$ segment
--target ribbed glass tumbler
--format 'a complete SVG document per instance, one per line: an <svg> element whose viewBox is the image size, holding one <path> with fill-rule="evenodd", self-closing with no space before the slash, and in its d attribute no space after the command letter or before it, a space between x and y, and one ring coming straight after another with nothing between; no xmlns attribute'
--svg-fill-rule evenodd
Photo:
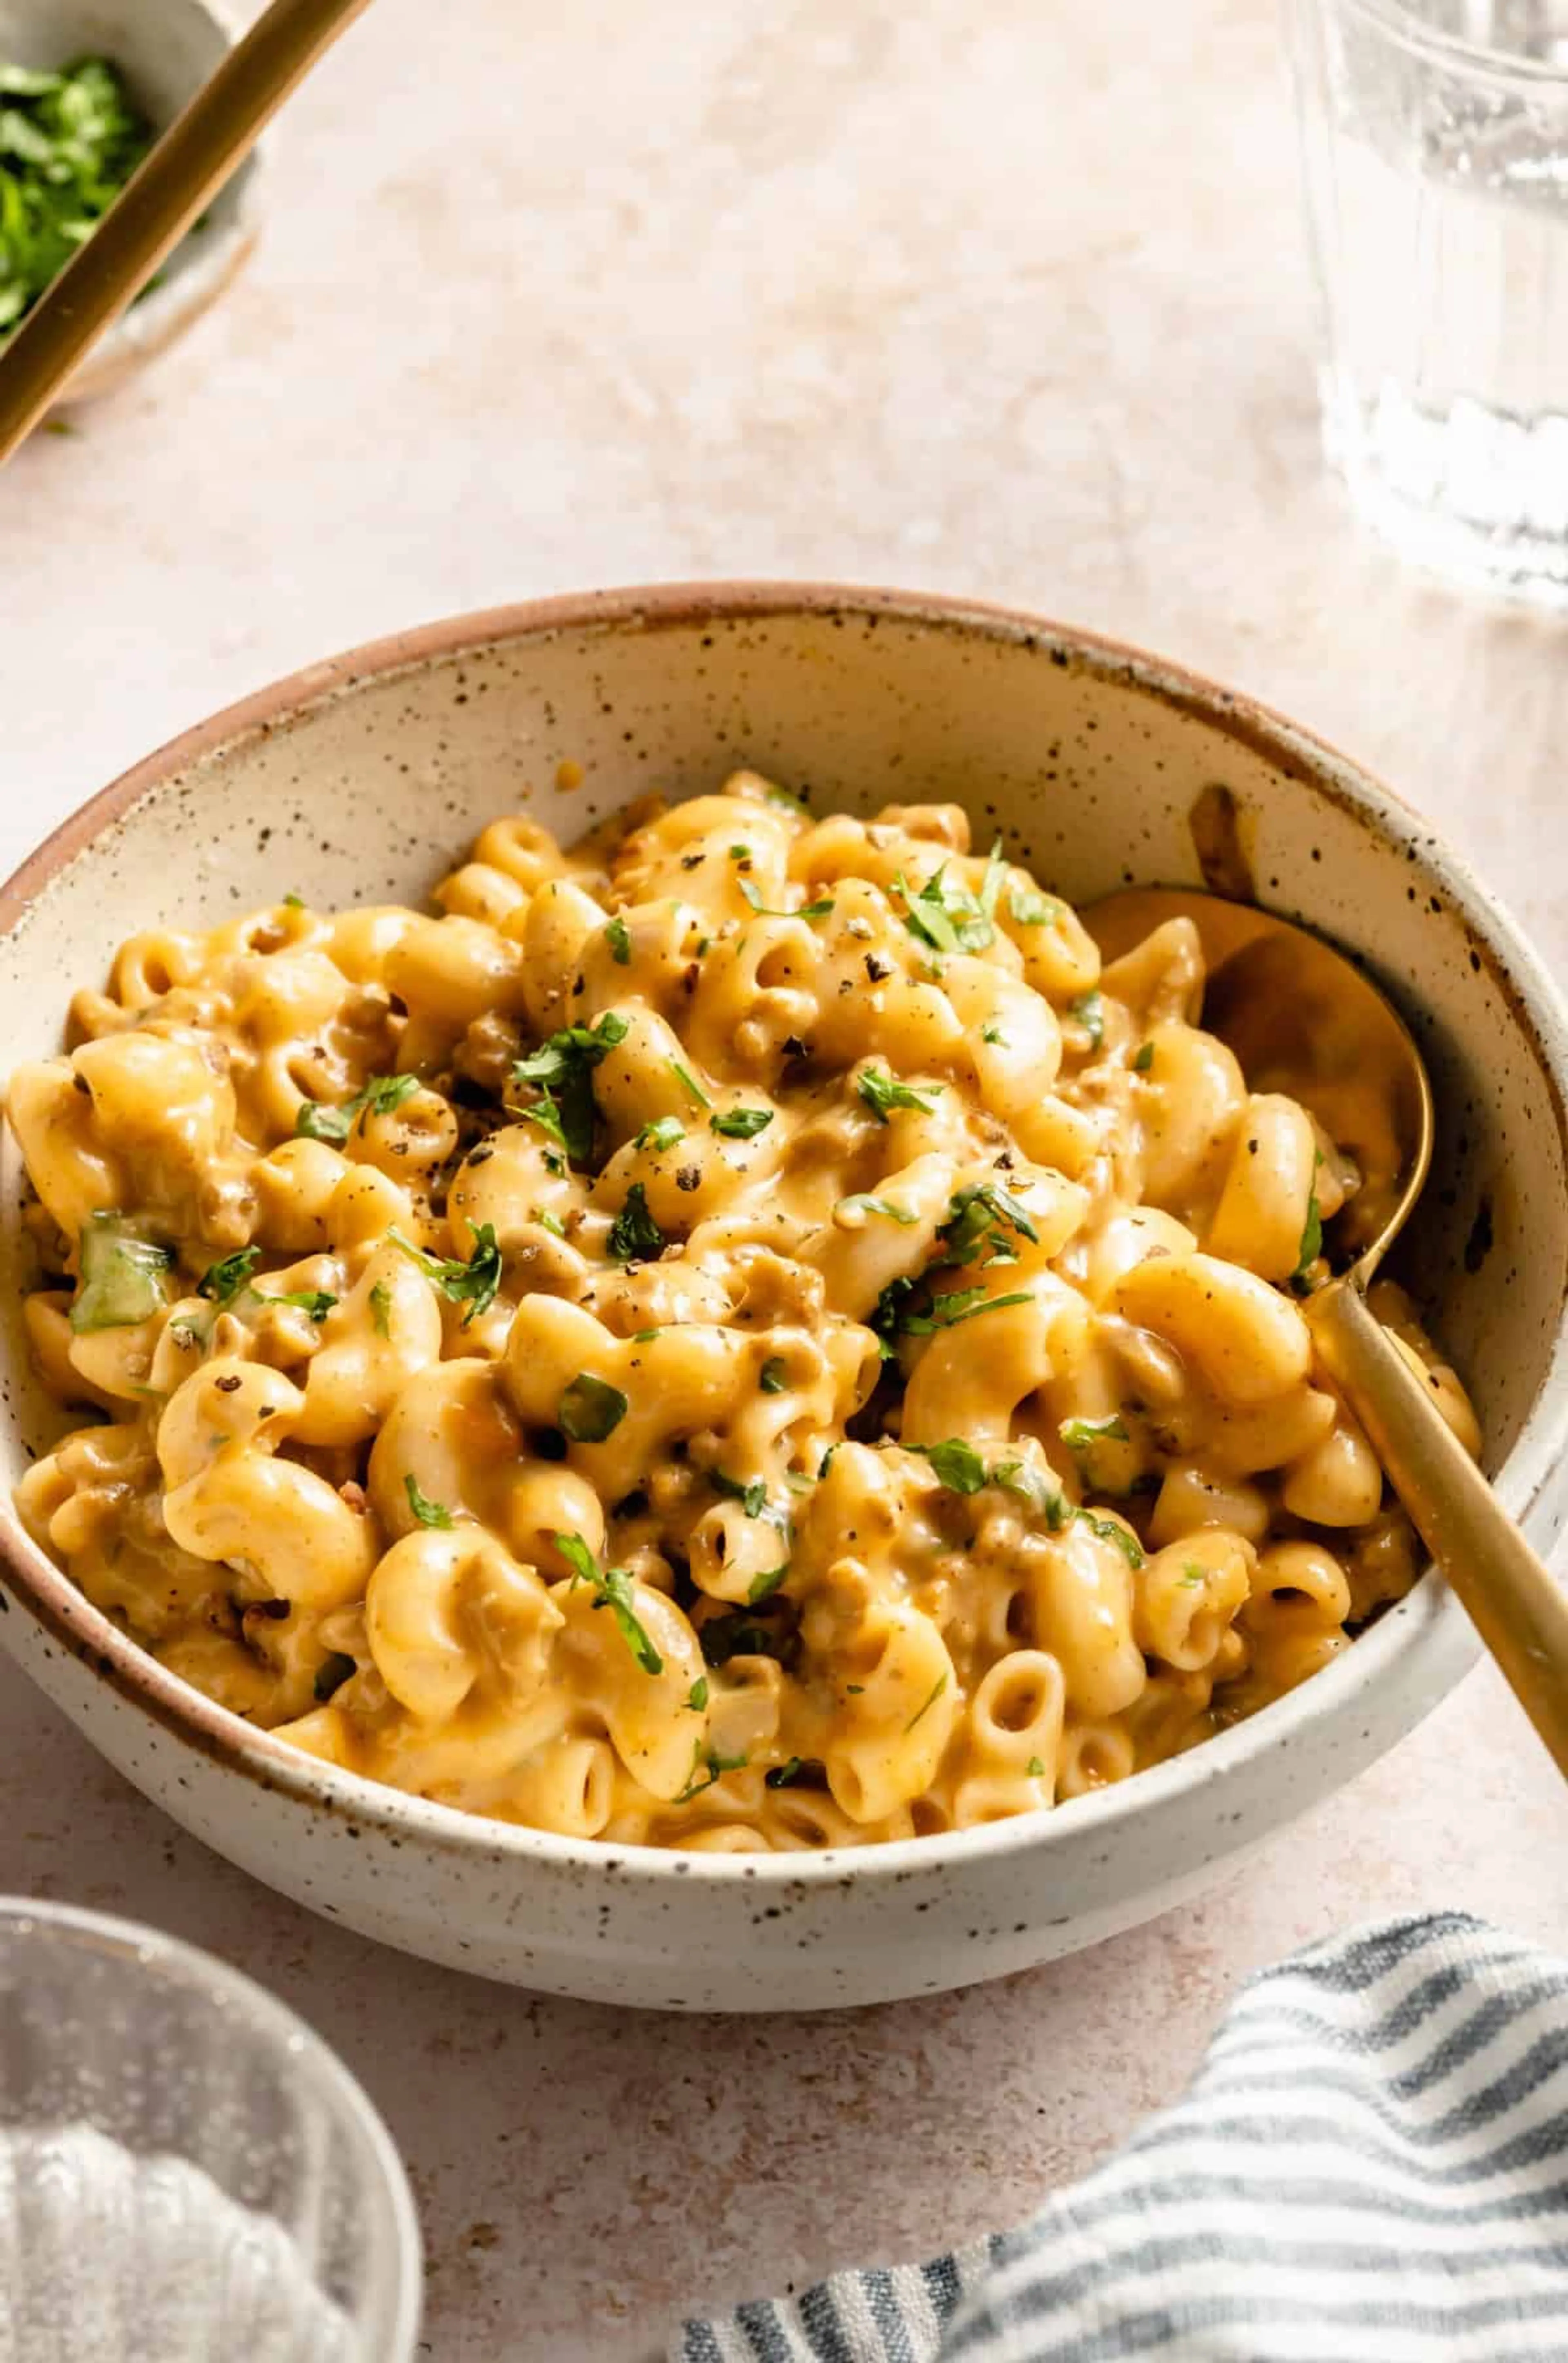
<svg viewBox="0 0 1568 2363"><path fill-rule="evenodd" d="M1501 593L1568 606L1568 0L1285 0L1296 66L1309 231L1322 305L1320 385L1326 449L1368 520L1413 561Z"/></svg>

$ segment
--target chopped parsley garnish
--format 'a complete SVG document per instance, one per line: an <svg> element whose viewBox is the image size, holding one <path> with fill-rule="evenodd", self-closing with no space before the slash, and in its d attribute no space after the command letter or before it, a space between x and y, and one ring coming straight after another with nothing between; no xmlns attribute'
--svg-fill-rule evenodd
<svg viewBox="0 0 1568 2363"><path fill-rule="evenodd" d="M348 1140L357 1111L351 1102L340 1107L312 1101L304 1101L296 1111L294 1128L295 1137L315 1140L340 1147Z"/></svg>
<svg viewBox="0 0 1568 2363"><path fill-rule="evenodd" d="M292 909L305 909L304 898L293 890L283 894L282 901L283 906Z"/></svg>
<svg viewBox="0 0 1568 2363"><path fill-rule="evenodd" d="M784 1763L768 1769L765 1775L765 1785L771 1790L788 1787L798 1780L805 1768L803 1759L797 1756L793 1756Z"/></svg>
<svg viewBox="0 0 1568 2363"><path fill-rule="evenodd" d="M540 1096L521 1112L558 1142L572 1161L585 1164L591 1157L597 1112L591 1080L593 1069L626 1037L628 1020L609 1011L591 1026L575 1026L558 1030L533 1052L513 1064L513 1083L533 1087Z"/></svg>
<svg viewBox="0 0 1568 2363"><path fill-rule="evenodd" d="M913 1445L906 1448L926 1459L935 1475L945 1488L962 1495L970 1495L981 1490L988 1481L983 1462L973 1446L960 1438L950 1438L932 1446Z"/></svg>
<svg viewBox="0 0 1568 2363"><path fill-rule="evenodd" d="M95 1212L82 1232L80 1245L81 1286L70 1312L70 1326L76 1335L138 1324L163 1309L166 1301L162 1282L173 1261L172 1251L140 1236L118 1211Z"/></svg>
<svg viewBox="0 0 1568 2363"><path fill-rule="evenodd" d="M282 1304L304 1311L312 1320L320 1323L339 1301L335 1294L323 1291L304 1291L267 1293L252 1291L258 1302L266 1304Z"/></svg>
<svg viewBox="0 0 1568 2363"><path fill-rule="evenodd" d="M337 1296L324 1291L304 1291L267 1293L253 1289L252 1278L260 1250L252 1247L238 1250L209 1267L197 1282L197 1294L213 1302L220 1313L232 1307L242 1296L253 1295L259 1303L288 1305L305 1311L313 1320L320 1322L337 1304Z"/></svg>
<svg viewBox="0 0 1568 2363"><path fill-rule="evenodd" d="M536 1125L556 1142L563 1152L571 1153L560 1110L552 1097L547 1093L539 1101L517 1111L525 1119ZM550 1167L550 1152L546 1152L547 1168L559 1173L563 1169L559 1158ZM581 1153L584 1159L591 1152L585 1148Z"/></svg>
<svg viewBox="0 0 1568 2363"><path fill-rule="evenodd" d="M991 1471L992 1481L1024 1502L1031 1509L1043 1514L1050 1532L1061 1531L1073 1513L1059 1484L1043 1477L1029 1464L1017 1459L998 1464Z"/></svg>
<svg viewBox="0 0 1568 2363"><path fill-rule="evenodd" d="M747 1517L757 1518L766 1513L767 1505L767 1489L766 1481L759 1479L748 1481L733 1479L721 1470L712 1470L708 1472L711 1483L721 1495L739 1501Z"/></svg>
<svg viewBox="0 0 1568 2363"><path fill-rule="evenodd" d="M1104 1042L1104 1012L1101 993L1097 990L1090 990L1074 998L1069 1004L1069 1013L1084 1028L1088 1035L1091 1049L1098 1050Z"/></svg>
<svg viewBox="0 0 1568 2363"><path fill-rule="evenodd" d="M1133 1071L1145 1075L1151 1071L1154 1061L1154 1050L1152 1041L1144 1041L1132 1057L1132 1065Z"/></svg>
<svg viewBox="0 0 1568 2363"><path fill-rule="evenodd" d="M616 915L608 923L604 931L614 960L617 964L627 965L631 959L631 945L629 932L624 918Z"/></svg>
<svg viewBox="0 0 1568 2363"><path fill-rule="evenodd" d="M384 1338L390 1337L390 1318L392 1304L392 1292L387 1281L381 1280L373 1284L369 1293L373 1326L376 1334Z"/></svg>
<svg viewBox="0 0 1568 2363"><path fill-rule="evenodd" d="M94 229L152 145L153 130L138 109L118 68L100 57L82 57L57 72L0 63L0 346Z"/></svg>
<svg viewBox="0 0 1568 2363"><path fill-rule="evenodd" d="M778 1393L785 1391L787 1384L787 1365L781 1358L770 1357L764 1361L759 1375L759 1389L766 1393Z"/></svg>
<svg viewBox="0 0 1568 2363"><path fill-rule="evenodd" d="M954 1195L942 1234L950 1261L960 1264L972 1261L983 1243L988 1248L983 1261L1016 1260L1015 1252L1001 1235L1004 1226L1032 1244L1038 1244L1039 1236L1026 1207L999 1183L989 1182L966 1187Z"/></svg>
<svg viewBox="0 0 1568 2363"><path fill-rule="evenodd" d="M1063 907L1056 899L1022 885L1014 880L1010 891L1009 908L1013 920L1021 926L1056 925Z"/></svg>
<svg viewBox="0 0 1568 2363"><path fill-rule="evenodd" d="M315 1701L324 1703L330 1700L336 1692L357 1671L356 1661L352 1657L341 1652L332 1652L325 1659L315 1678L313 1687Z"/></svg>
<svg viewBox="0 0 1568 2363"><path fill-rule="evenodd" d="M962 1495L973 1495L988 1483L1001 1486L1044 1517L1049 1532L1060 1532L1073 1516L1084 1520L1101 1538L1115 1541L1130 1558L1139 1548L1131 1534L1117 1522L1069 1505L1058 1484L1036 1472L1029 1464L1016 1459L1001 1461L987 1471L977 1450L965 1440L954 1438L933 1447L913 1446L905 1448L927 1459L944 1487ZM1143 1565L1140 1550L1132 1564Z"/></svg>
<svg viewBox="0 0 1568 2363"><path fill-rule="evenodd" d="M981 1030L981 1038L984 1043L998 1047L1008 1047L1007 1039L999 1025L993 1022L985 1025Z"/></svg>
<svg viewBox="0 0 1568 2363"><path fill-rule="evenodd" d="M407 1073L371 1079L357 1097L358 1107L366 1115L380 1116L393 1113L422 1087L419 1077Z"/></svg>
<svg viewBox="0 0 1568 2363"><path fill-rule="evenodd" d="M743 1107L712 1115L710 1119L710 1128L715 1135L736 1139L750 1139L761 1133L773 1120L773 1110Z"/></svg>
<svg viewBox="0 0 1568 2363"><path fill-rule="evenodd" d="M949 1680L949 1675L945 1671L940 1676L923 1703L904 1727L905 1736L913 1730L947 1688Z"/></svg>
<svg viewBox="0 0 1568 2363"><path fill-rule="evenodd" d="M834 908L834 898L823 898L808 904L794 911L772 908L765 904L758 889L750 878L743 876L738 881L742 894L754 911L760 915L800 918L810 921L830 915Z"/></svg>
<svg viewBox="0 0 1568 2363"><path fill-rule="evenodd" d="M1025 1769L1027 1777L1041 1778L1044 1776L1045 1767L1042 1758L1038 1755L1029 1758Z"/></svg>
<svg viewBox="0 0 1568 2363"><path fill-rule="evenodd" d="M662 1231L648 1208L645 1185L636 1182L630 1186L624 1205L614 1220L608 1239L608 1252L612 1259L619 1263L657 1259L662 1253L666 1243Z"/></svg>
<svg viewBox="0 0 1568 2363"><path fill-rule="evenodd" d="M610 1568L600 1578L600 1596L594 1603L596 1608L608 1606L633 1657L645 1673L655 1675L662 1671L663 1659L635 1613L632 1578L626 1570Z"/></svg>
<svg viewBox="0 0 1568 2363"><path fill-rule="evenodd" d="M890 1110L911 1109L922 1113L933 1113L933 1103L929 1093L942 1091L941 1084L928 1085L923 1093L898 1081L883 1070L868 1067L858 1077L857 1089L860 1098L870 1107L879 1122L887 1124Z"/></svg>
<svg viewBox="0 0 1568 2363"><path fill-rule="evenodd" d="M711 1108L712 1101L683 1064L677 1059L671 1059L667 1062L676 1078L693 1103L705 1108Z"/></svg>
<svg viewBox="0 0 1568 2363"><path fill-rule="evenodd" d="M220 1312L225 1310L248 1289L260 1252L257 1247L249 1247L237 1251L208 1267L195 1285L197 1295L215 1303Z"/></svg>
<svg viewBox="0 0 1568 2363"><path fill-rule="evenodd" d="M885 1198L863 1193L856 1193L839 1200L834 1212L860 1213L868 1215L881 1215L908 1227L920 1219L916 1214Z"/></svg>
<svg viewBox="0 0 1568 2363"><path fill-rule="evenodd" d="M883 1361L894 1359L894 1341L902 1326L905 1302L918 1284L912 1276L900 1276L887 1283L879 1292L874 1308L868 1318L868 1325L878 1337ZM825 1473L826 1459L819 1474Z"/></svg>
<svg viewBox="0 0 1568 2363"><path fill-rule="evenodd" d="M1310 1293L1309 1269L1321 1254L1323 1246L1323 1228L1320 1206L1316 1189L1316 1172L1322 1160L1320 1152L1316 1159L1313 1179L1309 1188L1306 1220L1299 1243L1297 1267L1291 1275L1290 1284L1297 1294Z"/></svg>
<svg viewBox="0 0 1568 2363"><path fill-rule="evenodd" d="M746 1594L746 1605L754 1607L758 1606L768 1599L779 1589L790 1570L790 1563L787 1559L775 1569L759 1573L752 1581Z"/></svg>
<svg viewBox="0 0 1568 2363"><path fill-rule="evenodd" d="M906 907L906 926L910 933L940 953L979 952L995 941L995 929L987 907L965 885L945 881L946 863L943 863L917 893L900 872L893 880L894 890L902 895Z"/></svg>
<svg viewBox="0 0 1568 2363"><path fill-rule="evenodd" d="M454 1514L449 1507L425 1495L414 1473L410 1471L405 1474L404 1483L411 1512L418 1523L424 1527L445 1530L453 1528L456 1523Z"/></svg>
<svg viewBox="0 0 1568 2363"><path fill-rule="evenodd" d="M530 1218L540 1226L558 1238L565 1240L567 1235L565 1226L558 1215L548 1208L536 1206L532 1211Z"/></svg>
<svg viewBox="0 0 1568 2363"><path fill-rule="evenodd" d="M1064 1444L1076 1455L1089 1451L1097 1441L1129 1441L1129 1432L1119 1414L1100 1419L1072 1417L1059 1423L1058 1432Z"/></svg>
<svg viewBox="0 0 1568 2363"><path fill-rule="evenodd" d="M1206 1581L1208 1570L1199 1563L1189 1561L1184 1563L1182 1573L1178 1581L1183 1587L1195 1588L1201 1585Z"/></svg>
<svg viewBox="0 0 1568 2363"><path fill-rule="evenodd" d="M766 802L798 817L810 818L809 807L802 797L780 786L769 782L765 791Z"/></svg>
<svg viewBox="0 0 1568 2363"><path fill-rule="evenodd" d="M666 1115L645 1124L635 1137L635 1146L639 1148L649 1148L662 1152L675 1146L685 1137L684 1126L677 1116Z"/></svg>
<svg viewBox="0 0 1568 2363"><path fill-rule="evenodd" d="M983 1284L967 1290L933 1295L931 1315L905 1315L900 1326L909 1335L929 1335L992 1311L1032 1302L1031 1291L1014 1291L997 1297L987 1297Z"/></svg>
<svg viewBox="0 0 1568 2363"><path fill-rule="evenodd" d="M580 1534L556 1532L551 1537L557 1548L571 1569L573 1589L580 1581L596 1585L599 1580L599 1571L595 1559Z"/></svg>
<svg viewBox="0 0 1568 2363"><path fill-rule="evenodd" d="M689 1709L695 1712L702 1712L707 1708L710 1693L709 1678L705 1674L693 1682L685 1703Z"/></svg>
<svg viewBox="0 0 1568 2363"><path fill-rule="evenodd" d="M1117 1494L1138 1490L1151 1490L1136 1479L1129 1485L1109 1483L1102 1474L1097 1476L1092 1457L1096 1446L1102 1443L1131 1441L1129 1431L1119 1413L1100 1419L1072 1417L1059 1423L1058 1432L1064 1445L1074 1455L1087 1486ZM1153 1479L1153 1490L1157 1490L1159 1480Z"/></svg>
<svg viewBox="0 0 1568 2363"><path fill-rule="evenodd" d="M394 1226L387 1234L393 1243L422 1268L433 1285L452 1303L468 1304L462 1326L466 1328L493 1303L502 1274L502 1259L492 1224L475 1226L473 1252L467 1261L439 1258L414 1245Z"/></svg>
<svg viewBox="0 0 1568 2363"><path fill-rule="evenodd" d="M1144 1564L1144 1554L1135 1537L1116 1519L1100 1515L1080 1505L1072 1514L1100 1539L1112 1544L1121 1550L1132 1568L1137 1570Z"/></svg>
<svg viewBox="0 0 1568 2363"><path fill-rule="evenodd" d="M346 1143L357 1121L363 1115L382 1116L395 1112L423 1086L418 1076L405 1073L370 1079L359 1093L339 1106L309 1100L301 1103L295 1116L295 1136L339 1147Z"/></svg>
<svg viewBox="0 0 1568 2363"><path fill-rule="evenodd" d="M711 1747L705 1750L699 1740L694 1746L691 1773L686 1784L672 1801L677 1805L690 1802L715 1784L724 1772L745 1768L748 1760L745 1753L728 1758Z"/></svg>
<svg viewBox="0 0 1568 2363"><path fill-rule="evenodd" d="M628 1030L628 1020L611 1011L590 1027L576 1026L558 1030L530 1054L514 1063L513 1074L516 1081L552 1090L566 1084L576 1069L594 1066L624 1040Z"/></svg>
<svg viewBox="0 0 1568 2363"><path fill-rule="evenodd" d="M616 1569L601 1570L581 1535L556 1532L551 1539L572 1570L572 1589L581 1581L590 1584L595 1592L594 1610L608 1607L636 1664L648 1675L658 1675L663 1670L663 1659L635 1612L633 1581L627 1570ZM695 1703L694 1693L688 1703Z"/></svg>
<svg viewBox="0 0 1568 2363"><path fill-rule="evenodd" d="M617 1388L591 1372L580 1372L562 1392L558 1411L558 1424L569 1438L579 1443L602 1443L619 1425L628 1410L628 1397Z"/></svg>

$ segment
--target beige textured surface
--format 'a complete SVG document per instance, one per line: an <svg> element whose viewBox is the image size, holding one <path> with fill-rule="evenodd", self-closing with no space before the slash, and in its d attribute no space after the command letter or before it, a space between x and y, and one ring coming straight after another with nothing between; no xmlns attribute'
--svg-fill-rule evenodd
<svg viewBox="0 0 1568 2363"><path fill-rule="evenodd" d="M0 863L129 760L227 698L325 650L441 611L591 582L735 571L896 581L1013 600L1165 649L1286 707L1379 767L1473 857L1557 961L1568 960L1562 750L1568 744L1568 630L1417 585L1357 535L1316 461L1286 94L1271 0L989 1L740 0L722 12L466 0L461 13L382 0L293 108L279 144L269 231L252 271L175 357L66 438L39 438L2 483ZM0 1884L136 1914L212 1947L270 1983L318 2025L377 2096L412 2167L429 2248L427 2352L444 2363L634 2356L686 2301L745 2293L867 2254L905 2255L1019 2215L1179 2084L1236 1977L1301 1939L1386 1907L1464 1904L1568 1947L1568 1805L1496 1681L1483 1673L1404 1747L1200 1906L1060 1967L961 1998L810 2024L657 2022L503 1992L378 1951L268 1896L144 1807L8 1670L0 1670Z"/></svg>

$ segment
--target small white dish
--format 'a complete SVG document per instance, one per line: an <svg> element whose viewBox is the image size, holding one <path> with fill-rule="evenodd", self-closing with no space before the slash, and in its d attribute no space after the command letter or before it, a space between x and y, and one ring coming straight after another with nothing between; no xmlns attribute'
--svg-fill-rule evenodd
<svg viewBox="0 0 1568 2363"><path fill-rule="evenodd" d="M101 55L120 69L155 129L162 131L215 70L237 38L223 9L204 0L0 0L0 61L51 70L84 55ZM129 308L82 361L61 399L61 406L72 407L112 393L180 338L226 289L253 250L258 234L261 161L254 150L210 206L202 227L190 232L163 264L157 285Z"/></svg>

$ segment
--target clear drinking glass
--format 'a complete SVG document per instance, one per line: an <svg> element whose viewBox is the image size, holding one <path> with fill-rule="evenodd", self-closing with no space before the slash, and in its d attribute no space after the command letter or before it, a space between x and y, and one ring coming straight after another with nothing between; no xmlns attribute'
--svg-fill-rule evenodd
<svg viewBox="0 0 1568 2363"><path fill-rule="evenodd" d="M0 2363L410 2363L417 2333L421 2273L419 2235L405 2180L385 2129L358 2085L318 2038L258 1986L200 1952L142 1927L81 1911L0 1898Z"/></svg>
<svg viewBox="0 0 1568 2363"><path fill-rule="evenodd" d="M1309 216L1324 316L1320 384L1326 448L1366 517L1410 559L1496 589L1568 605L1568 0L1286 0L1296 61Z"/></svg>

